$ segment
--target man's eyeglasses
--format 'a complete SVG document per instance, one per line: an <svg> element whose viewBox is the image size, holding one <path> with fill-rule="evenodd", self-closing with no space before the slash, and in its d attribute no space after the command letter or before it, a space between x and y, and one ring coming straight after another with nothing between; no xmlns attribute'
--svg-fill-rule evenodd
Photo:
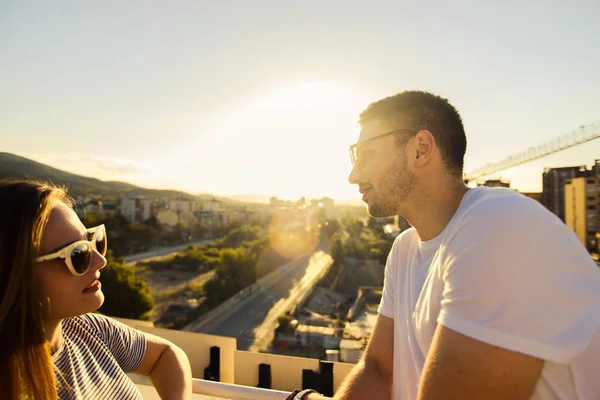
<svg viewBox="0 0 600 400"><path fill-rule="evenodd" d="M40 262L59 258L64 259L69 271L76 276L81 276L87 273L91 267L93 256L92 250L96 250L104 257L107 251L107 244L106 229L103 224L97 227L87 230L88 235L92 235L90 241L86 240L79 240L64 247L53 253L38 257L35 261Z"/></svg>
<svg viewBox="0 0 600 400"><path fill-rule="evenodd" d="M399 129L392 131L388 132L366 139L360 141L350 146L350 154L351 160L353 167L360 166L360 162L358 150L360 145L389 135L400 133L408 133L414 135L418 132L413 130L407 129Z"/></svg>

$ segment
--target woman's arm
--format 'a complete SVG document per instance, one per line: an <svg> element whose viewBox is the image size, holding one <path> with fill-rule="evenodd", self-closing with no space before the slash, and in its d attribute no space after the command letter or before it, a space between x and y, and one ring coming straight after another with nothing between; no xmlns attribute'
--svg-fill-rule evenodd
<svg viewBox="0 0 600 400"><path fill-rule="evenodd" d="M192 380L190 364L186 354L178 347L166 340L152 334L144 333L146 340L146 351L143 359L138 368L130 372L138 374L145 375L150 377L156 390L163 400L168 400L191 399L192 393Z"/></svg>

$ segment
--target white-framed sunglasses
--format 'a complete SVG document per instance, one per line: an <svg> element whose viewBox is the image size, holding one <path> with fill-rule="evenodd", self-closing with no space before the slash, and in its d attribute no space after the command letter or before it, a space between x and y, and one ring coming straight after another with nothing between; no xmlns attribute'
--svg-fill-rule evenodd
<svg viewBox="0 0 600 400"><path fill-rule="evenodd" d="M107 251L107 245L106 228L103 224L87 230L88 235L92 235L90 240L80 240L65 246L57 251L43 256L37 257L35 261L40 262L59 258L64 260L70 272L76 276L80 276L86 274L89 270L91 266L93 258L92 250L95 250L103 256L105 256Z"/></svg>

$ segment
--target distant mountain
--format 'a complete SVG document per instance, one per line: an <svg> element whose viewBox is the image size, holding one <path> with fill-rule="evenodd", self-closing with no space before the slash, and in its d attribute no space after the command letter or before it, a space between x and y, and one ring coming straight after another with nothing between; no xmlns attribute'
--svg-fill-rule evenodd
<svg viewBox="0 0 600 400"><path fill-rule="evenodd" d="M253 203L266 204L270 203L271 197L279 197L274 195L254 194L248 194L246 195L227 195L228 198L242 202ZM354 199L333 199L336 205L344 206L359 207L364 207L365 203L359 198Z"/></svg>
<svg viewBox="0 0 600 400"><path fill-rule="evenodd" d="M265 204L269 204L270 202L271 195L255 194L248 194L246 195L242 194L237 195L227 195L227 198L238 201L242 202L251 203Z"/></svg>
<svg viewBox="0 0 600 400"><path fill-rule="evenodd" d="M229 201L225 198L213 196L209 194L204 194L196 196L185 192L172 190L149 189L118 181L104 181L71 173L48 166L26 158L5 152L0 152L0 178L27 179L44 181L59 185L65 185L68 189L70 195L74 197L81 195L97 195L108 198L113 198L125 195L142 195L152 197L181 198L191 199L199 197L203 198L214 197L223 201Z"/></svg>

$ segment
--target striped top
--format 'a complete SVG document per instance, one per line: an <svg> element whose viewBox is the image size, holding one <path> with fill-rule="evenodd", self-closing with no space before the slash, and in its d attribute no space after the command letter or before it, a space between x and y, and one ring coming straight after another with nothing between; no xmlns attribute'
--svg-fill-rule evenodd
<svg viewBox="0 0 600 400"><path fill-rule="evenodd" d="M131 399L142 400L142 396L139 390L126 374L139 366L144 356L146 348L146 341L143 333L105 316L90 313L67 319L62 322L62 339L60 347L52 356L52 360L56 368L55 372L59 399L118 399L127 400Z"/></svg>

